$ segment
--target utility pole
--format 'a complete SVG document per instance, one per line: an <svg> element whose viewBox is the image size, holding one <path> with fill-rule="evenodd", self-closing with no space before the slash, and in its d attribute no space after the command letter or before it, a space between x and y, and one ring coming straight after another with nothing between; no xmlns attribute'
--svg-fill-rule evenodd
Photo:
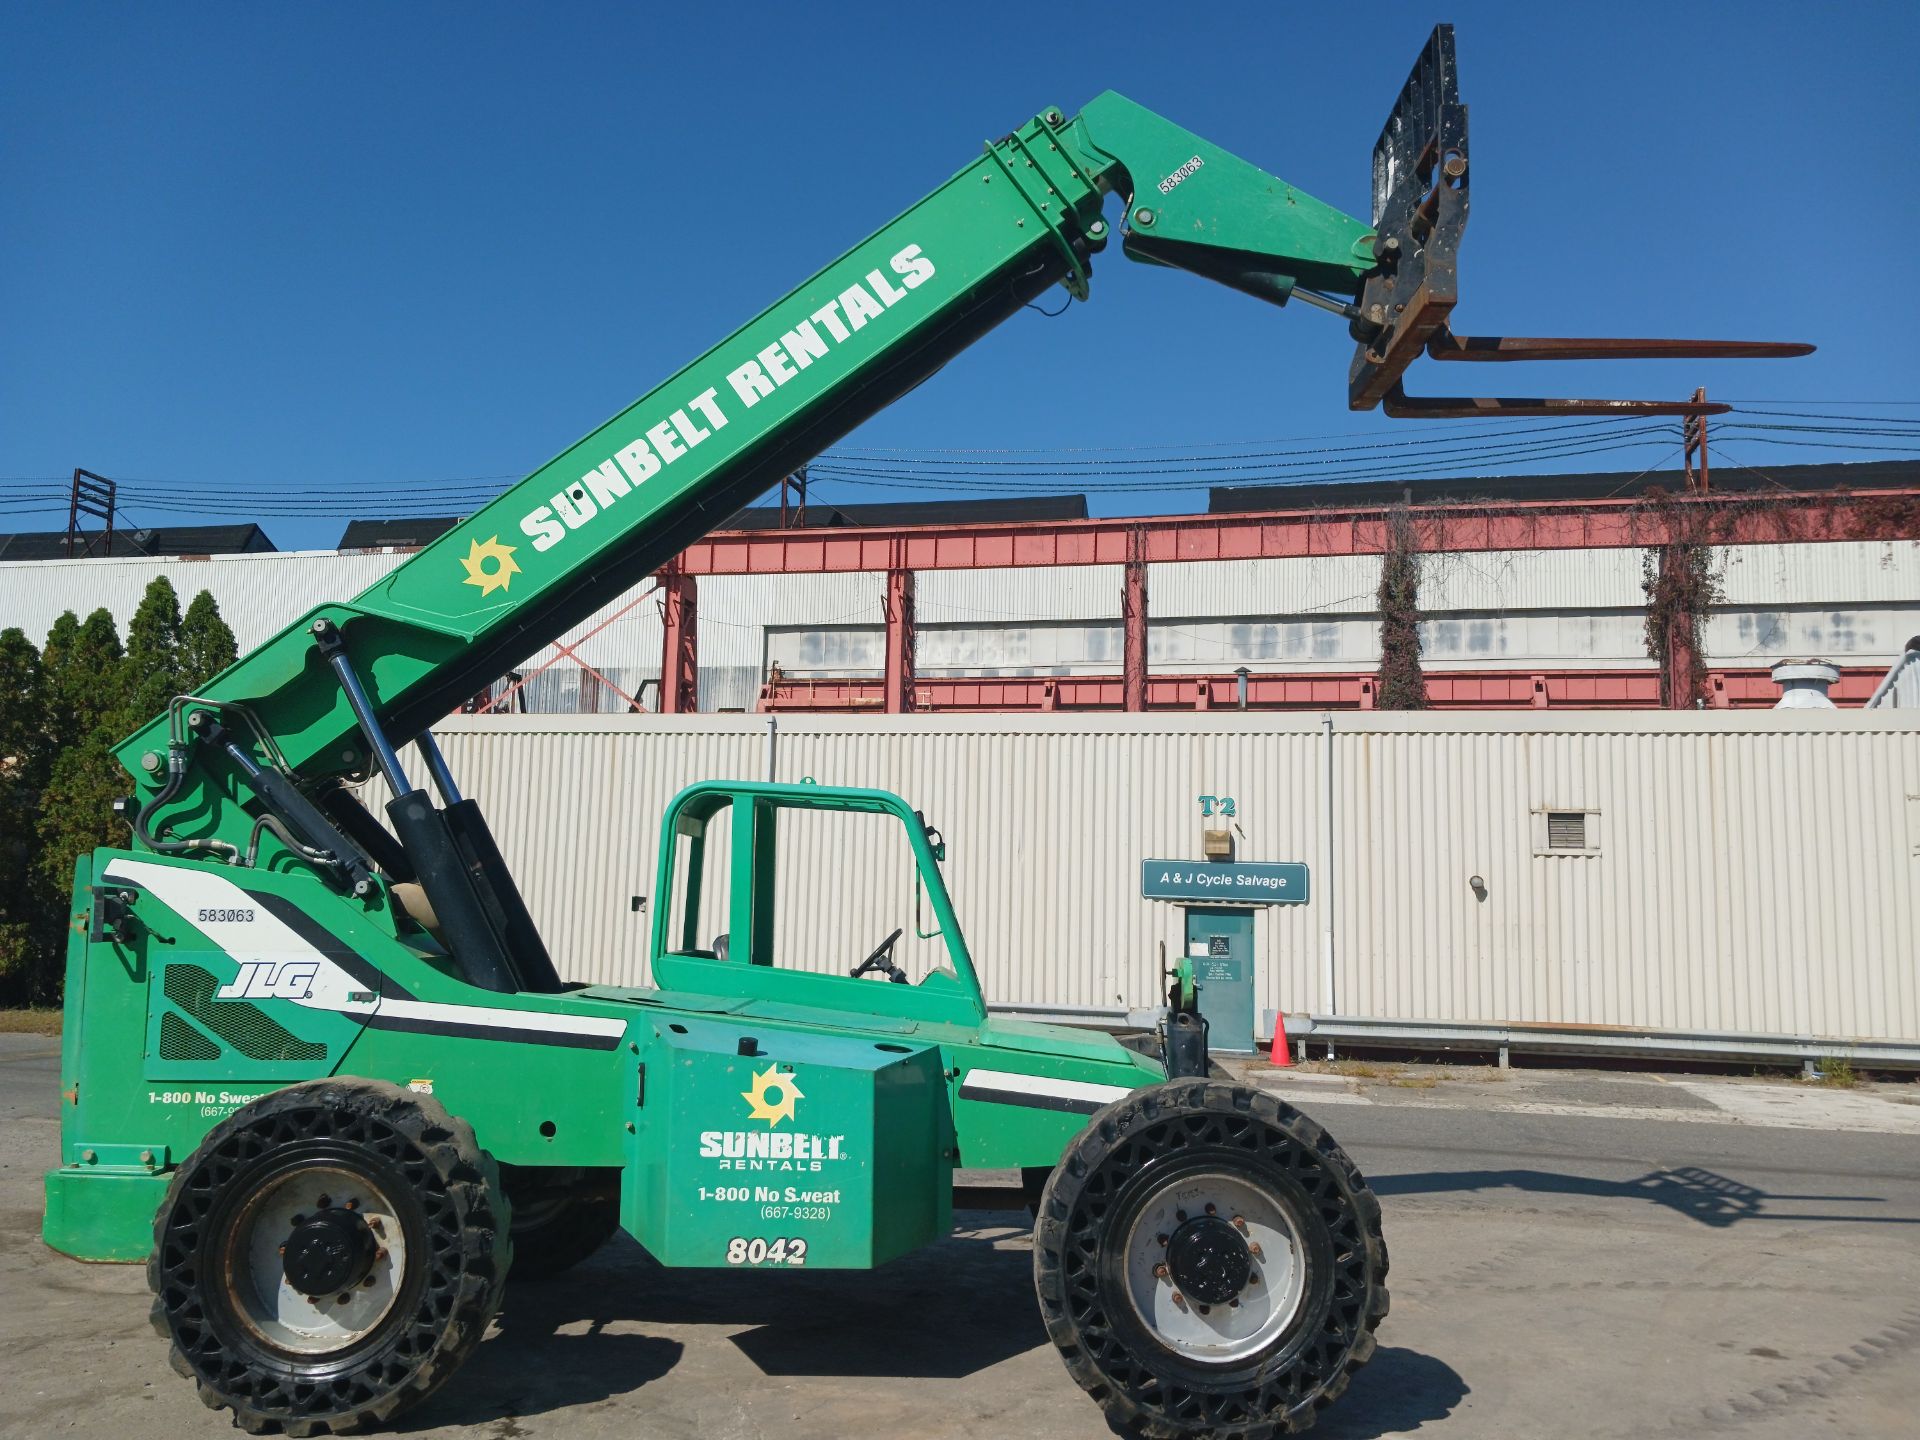
<svg viewBox="0 0 1920 1440"><path fill-rule="evenodd" d="M1688 494L1705 494L1710 488L1707 415L1702 409L1683 417L1683 459ZM1705 388L1696 388L1692 400L1693 405L1705 407L1706 399Z"/></svg>

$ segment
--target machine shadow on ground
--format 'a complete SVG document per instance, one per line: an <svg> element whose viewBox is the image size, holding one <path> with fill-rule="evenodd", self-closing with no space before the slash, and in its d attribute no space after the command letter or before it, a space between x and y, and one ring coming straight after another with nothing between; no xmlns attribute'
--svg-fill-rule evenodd
<svg viewBox="0 0 1920 1440"><path fill-rule="evenodd" d="M1697 1166L1653 1171L1629 1181L1612 1181L1560 1172L1526 1169L1440 1171L1372 1177L1370 1184L1380 1198L1474 1192L1505 1188L1531 1193L1651 1202L1713 1228L1726 1228L1744 1220L1920 1225L1920 1218L1868 1214L1783 1212L1767 1209L1769 1202L1816 1203L1866 1207L1888 1203L1880 1196L1765 1191Z"/></svg>
<svg viewBox="0 0 1920 1440"><path fill-rule="evenodd" d="M401 1430L494 1423L590 1405L638 1390L671 1372L685 1354L681 1339L632 1332L632 1327L730 1327L732 1344L761 1374L780 1378L964 1380L1049 1343L1036 1309L1024 1217L962 1214L957 1232L933 1246L870 1272L826 1271L783 1275L726 1271L668 1272L621 1234L579 1269L548 1282L511 1284L496 1329L457 1384L402 1421ZM1469 1393L1464 1380L1443 1360L1389 1345L1356 1377L1350 1393L1321 1421L1321 1433L1347 1440L1404 1432L1443 1418Z"/></svg>
<svg viewBox="0 0 1920 1440"><path fill-rule="evenodd" d="M628 1332L631 1327L727 1327L733 1344L763 1374L777 1377L964 1379L1047 1343L1034 1298L1031 1251L1017 1241L1027 1229L978 1212L961 1218L961 1228L938 1244L871 1271L667 1271L622 1233L586 1264L551 1281L511 1283L494 1334L487 1339L457 1390L424 1406L410 1428L479 1423L563 1409L634 1391L671 1371L685 1352L680 1340Z"/></svg>
<svg viewBox="0 0 1920 1440"><path fill-rule="evenodd" d="M1383 1346L1355 1377L1347 1394L1318 1420L1312 1433L1324 1440L1373 1440L1379 1436L1407 1434L1446 1418L1470 1393L1470 1387L1450 1365L1434 1356L1403 1347Z"/></svg>

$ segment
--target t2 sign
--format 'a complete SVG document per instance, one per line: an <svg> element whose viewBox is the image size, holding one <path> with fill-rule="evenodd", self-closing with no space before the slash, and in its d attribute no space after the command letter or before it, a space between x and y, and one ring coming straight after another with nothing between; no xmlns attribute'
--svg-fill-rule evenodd
<svg viewBox="0 0 1920 1440"><path fill-rule="evenodd" d="M1149 859L1142 862L1141 895L1150 899L1242 904L1306 903L1309 899L1309 868L1302 862L1201 862Z"/></svg>

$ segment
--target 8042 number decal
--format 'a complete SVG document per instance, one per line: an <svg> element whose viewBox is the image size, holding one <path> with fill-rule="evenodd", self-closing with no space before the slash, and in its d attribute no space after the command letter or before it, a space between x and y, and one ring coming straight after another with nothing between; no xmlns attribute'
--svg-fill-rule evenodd
<svg viewBox="0 0 1920 1440"><path fill-rule="evenodd" d="M787 1238L735 1237L728 1242L725 1262L729 1265L772 1265L805 1266L808 1244L805 1238Z"/></svg>

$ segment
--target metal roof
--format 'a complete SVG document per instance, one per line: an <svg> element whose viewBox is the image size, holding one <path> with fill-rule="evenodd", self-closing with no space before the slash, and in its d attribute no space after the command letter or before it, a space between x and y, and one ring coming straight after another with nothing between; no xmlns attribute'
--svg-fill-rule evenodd
<svg viewBox="0 0 1920 1440"><path fill-rule="evenodd" d="M75 558L167 557L272 552L277 548L259 525L251 523L219 525L116 529L110 534L95 532L77 536L81 552L73 557L67 554L65 530L0 534L0 558L9 561L61 560Z"/></svg>
<svg viewBox="0 0 1920 1440"><path fill-rule="evenodd" d="M1658 489L1677 494L1687 489L1684 471L1668 469L1628 478L1617 472L1466 477L1214 487L1209 492L1208 513L1221 514L1411 503L1604 499L1639 495ZM1889 489L1920 486L1920 462L1902 460L1885 462L1771 465L1763 472L1728 463L1712 467L1711 490L1730 493Z"/></svg>
<svg viewBox="0 0 1920 1440"><path fill-rule="evenodd" d="M338 543L339 550L403 548L416 548L425 546L459 523L462 516L390 519L354 519L349 521Z"/></svg>

